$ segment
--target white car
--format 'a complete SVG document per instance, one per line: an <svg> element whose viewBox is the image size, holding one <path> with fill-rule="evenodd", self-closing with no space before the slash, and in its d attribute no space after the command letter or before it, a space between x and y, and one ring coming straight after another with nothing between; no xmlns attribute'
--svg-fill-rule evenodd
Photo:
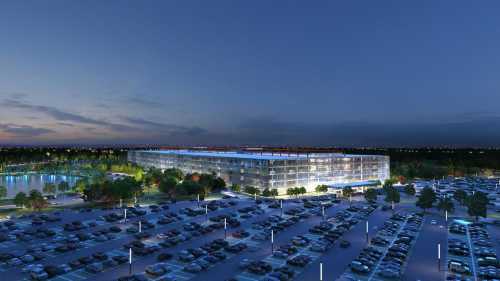
<svg viewBox="0 0 500 281"><path fill-rule="evenodd" d="M437 221L435 220L431 220L430 223L432 225L436 225L437 223Z"/></svg>
<svg viewBox="0 0 500 281"><path fill-rule="evenodd" d="M155 236L159 239L163 239L167 238L167 234L166 236L164 233L160 233Z"/></svg>

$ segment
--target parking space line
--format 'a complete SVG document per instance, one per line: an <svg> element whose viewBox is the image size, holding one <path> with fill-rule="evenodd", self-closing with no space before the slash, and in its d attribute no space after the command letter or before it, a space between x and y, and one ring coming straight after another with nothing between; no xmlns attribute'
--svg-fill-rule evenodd
<svg viewBox="0 0 500 281"><path fill-rule="evenodd" d="M377 263L368 277L368 281L374 280L376 279L373 279L375 274L377 271L383 259L388 252L389 248L393 246L394 242L398 239L398 235L406 225L408 217L406 215L404 223L402 223L392 239L391 243L385 248L383 253Z"/></svg>
<svg viewBox="0 0 500 281"><path fill-rule="evenodd" d="M475 266L474 251L470 237L469 225L466 225L466 234L469 248L470 252L471 263L473 276L474 276L474 280L477 281L477 274Z"/></svg>

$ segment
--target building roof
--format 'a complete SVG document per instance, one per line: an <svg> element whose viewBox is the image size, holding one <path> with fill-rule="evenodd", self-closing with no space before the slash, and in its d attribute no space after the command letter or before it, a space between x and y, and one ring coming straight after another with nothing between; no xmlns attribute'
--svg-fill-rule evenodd
<svg viewBox="0 0 500 281"><path fill-rule="evenodd" d="M175 155L185 156L206 157L211 157L232 158L241 159L264 160L292 160L312 158L331 157L353 158L354 157L370 157L374 156L379 157L383 155L356 155L352 154L330 153L283 153L282 154L265 152L260 153L256 152L251 153L247 152L229 151L207 151L185 150L141 150L138 152L144 152L151 153Z"/></svg>
<svg viewBox="0 0 500 281"><path fill-rule="evenodd" d="M179 150L143 150L139 152L143 152L154 153L186 156L207 157L213 157L232 158L243 159L266 160L283 160L306 159L308 156L304 154L288 154L284 155L264 153L248 153L232 151L201 151Z"/></svg>

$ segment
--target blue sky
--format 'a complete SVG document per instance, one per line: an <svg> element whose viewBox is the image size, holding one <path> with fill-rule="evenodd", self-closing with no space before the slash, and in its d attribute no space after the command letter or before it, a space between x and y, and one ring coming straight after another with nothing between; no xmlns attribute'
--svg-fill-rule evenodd
<svg viewBox="0 0 500 281"><path fill-rule="evenodd" d="M102 144L147 143L204 145L211 144L421 146L425 145L498 146L500 142L499 82L500 62L500 22L498 1L193 1L3 1L0 10L0 144L54 144L77 143Z"/></svg>

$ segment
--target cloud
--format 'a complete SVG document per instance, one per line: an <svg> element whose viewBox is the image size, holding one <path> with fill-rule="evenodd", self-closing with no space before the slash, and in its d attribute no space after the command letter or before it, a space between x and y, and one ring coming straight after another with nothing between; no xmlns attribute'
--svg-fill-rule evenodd
<svg viewBox="0 0 500 281"><path fill-rule="evenodd" d="M50 133L54 133L55 131L45 128L36 128L31 126L25 125L8 124L4 124L0 123L0 130L14 137L24 138L29 137L37 137L41 135Z"/></svg>
<svg viewBox="0 0 500 281"><path fill-rule="evenodd" d="M86 124L101 125L108 125L108 123L106 122L90 118L80 115L63 111L53 107L38 105L29 104L19 100L13 99L5 99L2 103L3 106L28 110L34 111L38 112L43 113L59 121L70 121L82 123Z"/></svg>
<svg viewBox="0 0 500 281"><path fill-rule="evenodd" d="M142 130L147 131L152 134L173 135L181 135L196 136L202 134L206 132L206 130L202 128L194 126L192 127L170 124L166 124L153 121L147 120L141 118L127 117L123 117L123 120L130 124L133 124L136 128L140 128Z"/></svg>
<svg viewBox="0 0 500 281"><path fill-rule="evenodd" d="M138 105L144 107L162 107L163 105L163 104L157 101L156 101L145 99L139 96L129 96L131 97L127 97L125 101L130 104Z"/></svg>
<svg viewBox="0 0 500 281"><path fill-rule="evenodd" d="M23 101L19 99L11 98L7 98L9 99L4 99L1 103L2 106L9 108L14 108L26 110L33 112L41 113L51 117L56 120L61 122L65 122L67 126L72 122L88 125L101 126L109 128L116 131L130 130L134 128L121 124L114 123L102 120L91 118L81 115L61 110L54 107L48 106L31 104Z"/></svg>
<svg viewBox="0 0 500 281"><path fill-rule="evenodd" d="M452 122L440 122L400 123L394 124L367 122L345 122L330 124L314 124L283 122L264 118L247 120L239 125L234 131L232 135L238 135L240 144L271 145L299 145L322 146L412 146L441 146L474 147L478 146L489 147L498 147L500 143L500 118L491 116Z"/></svg>

